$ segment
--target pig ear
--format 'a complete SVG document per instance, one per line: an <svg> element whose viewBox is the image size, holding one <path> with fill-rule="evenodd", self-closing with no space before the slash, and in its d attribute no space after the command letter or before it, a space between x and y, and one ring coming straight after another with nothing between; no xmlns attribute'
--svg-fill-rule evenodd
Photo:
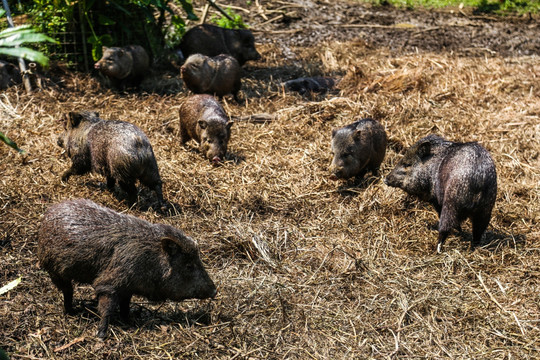
<svg viewBox="0 0 540 360"><path fill-rule="evenodd" d="M338 130L338 128L333 128L332 131L332 137L334 137Z"/></svg>
<svg viewBox="0 0 540 360"><path fill-rule="evenodd" d="M68 120L67 122L68 128L73 128L77 127L80 123L82 119L82 115L79 113L74 112L70 112L68 116Z"/></svg>
<svg viewBox="0 0 540 360"><path fill-rule="evenodd" d="M201 129L206 129L207 127L207 122L204 120L198 120L198 124Z"/></svg>
<svg viewBox="0 0 540 360"><path fill-rule="evenodd" d="M355 129L353 135L354 138L356 139L360 138L360 137L362 133L362 129Z"/></svg>
<svg viewBox="0 0 540 360"><path fill-rule="evenodd" d="M165 237L161 239L161 245L164 252L170 256L175 256L176 254L180 252L180 248L178 244L174 239Z"/></svg>
<svg viewBox="0 0 540 360"><path fill-rule="evenodd" d="M179 239L171 237L162 237L161 240L161 245L164 252L170 256L174 256L180 253L192 253L195 249L193 242L190 238L183 239Z"/></svg>
<svg viewBox="0 0 540 360"><path fill-rule="evenodd" d="M420 159L424 159L430 155L431 153L431 143L428 141L424 141L426 142L420 143L418 148L417 153Z"/></svg>

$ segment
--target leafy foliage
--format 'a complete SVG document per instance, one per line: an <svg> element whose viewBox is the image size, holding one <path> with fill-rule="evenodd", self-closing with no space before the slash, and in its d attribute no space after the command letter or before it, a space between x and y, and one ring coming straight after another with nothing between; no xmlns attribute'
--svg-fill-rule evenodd
<svg viewBox="0 0 540 360"><path fill-rule="evenodd" d="M40 26L42 31L48 34L77 34L75 45L71 39L71 48L65 48L53 47L46 50L51 53L75 53L80 55L75 61L83 63L82 54L87 50L82 48L84 43L88 44L93 62L97 60L102 56L102 46L121 46L131 44L138 44L143 46L155 56L160 56L166 47L170 47L179 41L185 30L185 23L183 18L172 10L171 5L174 4L184 9L186 19L198 19L193 10L191 0L110 0L106 1L88 0L63 1L58 0L36 0L26 4L28 10L34 23Z"/></svg>
<svg viewBox="0 0 540 360"><path fill-rule="evenodd" d="M37 31L28 25L5 29L0 32L0 54L16 57L20 57L28 60L37 62L44 66L48 66L48 57L43 54L42 52L31 49L27 47L21 47L21 45L29 43L50 42L54 43L55 40L41 33L37 33Z"/></svg>
<svg viewBox="0 0 540 360"><path fill-rule="evenodd" d="M219 16L217 15L213 15L210 20L210 21L214 23L220 27L231 29L240 29L247 28L242 19L241 15L234 13L229 7L224 11L234 20L232 21L224 15Z"/></svg>
<svg viewBox="0 0 540 360"><path fill-rule="evenodd" d="M16 150L21 154L26 154L26 151L22 150L23 149L18 148L17 144L14 142L1 132L0 133L0 140L7 144L9 146Z"/></svg>

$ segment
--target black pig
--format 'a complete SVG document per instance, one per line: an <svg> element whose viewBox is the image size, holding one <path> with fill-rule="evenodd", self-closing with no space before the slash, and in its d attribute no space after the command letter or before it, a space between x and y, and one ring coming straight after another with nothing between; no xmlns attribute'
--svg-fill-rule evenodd
<svg viewBox="0 0 540 360"><path fill-rule="evenodd" d="M194 95L184 100L181 104L179 110L180 131L181 143L184 144L192 138L199 143L199 148L202 154L209 160L216 164L220 163L223 159L226 153L233 121L229 121L224 109L216 99L211 95Z"/></svg>
<svg viewBox="0 0 540 360"><path fill-rule="evenodd" d="M212 57L222 54L227 54L233 56L242 67L246 61L253 60L259 60L262 56L256 51L253 34L249 30L243 29L226 29L212 25L206 24L201 24L190 29L183 37L179 46L183 56L186 60L191 55L197 53Z"/></svg>
<svg viewBox="0 0 540 360"><path fill-rule="evenodd" d="M489 223L497 192L497 177L494 163L488 151L476 142L460 143L448 141L436 135L430 135L421 139L409 148L403 157L385 180L386 185L400 188L407 192L431 203L439 215L439 234L437 248L437 252L441 252L441 248L452 229L460 227L461 222L467 218L471 218L473 233L472 248L476 247L480 242L481 238Z"/></svg>
<svg viewBox="0 0 540 360"><path fill-rule="evenodd" d="M45 214L38 231L38 247L37 254L42 268L47 271L56 287L63 292L64 308L67 313L73 312L72 304L73 294L73 281L92 285L98 298L98 308L101 319L97 336L103 339L106 335L110 316L119 304L121 317L126 321L129 316L129 306L132 295L140 295L152 300L162 301L169 299L176 301L192 298L203 299L216 296L216 288L203 266L196 242L181 231L171 226L162 224L153 224L133 216L121 214L84 199L65 201L51 206Z"/></svg>
<svg viewBox="0 0 540 360"><path fill-rule="evenodd" d="M341 128L333 129L331 146L334 157L331 165L332 179L347 179L353 177L360 179L368 170L376 174L385 156L386 151L387 139L384 127L376 120L369 118L364 118Z"/></svg>
<svg viewBox="0 0 540 360"><path fill-rule="evenodd" d="M73 165L62 176L62 181L67 181L71 175L80 175L93 172L106 176L107 180L107 187L112 191L117 181L122 189L128 194L128 201L131 205L136 201L137 191L135 184L137 179L155 192L162 209L166 207L162 193L162 184L154 154L148 138L137 126L123 121L109 121L100 119L98 113L85 111L81 112L70 112L64 124L65 130L58 139L58 145L64 148Z"/></svg>

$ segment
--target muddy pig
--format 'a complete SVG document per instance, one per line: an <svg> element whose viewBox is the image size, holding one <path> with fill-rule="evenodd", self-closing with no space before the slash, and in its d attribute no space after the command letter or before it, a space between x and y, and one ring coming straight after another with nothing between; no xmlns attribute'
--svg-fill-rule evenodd
<svg viewBox="0 0 540 360"><path fill-rule="evenodd" d="M0 59L0 90L6 89L12 85L18 84L22 81L19 69L14 65L8 62L2 61Z"/></svg>
<svg viewBox="0 0 540 360"><path fill-rule="evenodd" d="M102 58L93 66L111 80L113 86L120 89L124 89L128 87L135 87L139 86L144 77L149 72L149 58L145 49L138 45L131 45L124 47L103 47L103 53Z"/></svg>
<svg viewBox="0 0 540 360"><path fill-rule="evenodd" d="M188 58L190 55L198 53L211 57L221 54L227 54L233 56L242 67L247 60L258 60L262 57L257 51L255 47L254 38L251 31L243 29L226 29L212 25L206 24L201 24L190 29L183 37L179 46L184 58Z"/></svg>
<svg viewBox="0 0 540 360"><path fill-rule="evenodd" d="M336 82L333 78L327 77L313 77L309 78L300 78L288 81L284 83L285 88L290 91L294 91L300 93L301 95L308 94L315 92L320 93L324 93L330 90L334 87Z"/></svg>
<svg viewBox="0 0 540 360"><path fill-rule="evenodd" d="M98 113L86 111L80 112L70 112L65 120L64 127L66 131L58 137L58 145L66 150L68 156L72 161L72 166L62 175L62 180L67 182L71 175L82 175L92 171L105 176L107 180L107 187L112 191L117 181L128 196L128 201L131 205L136 201L137 191L135 184L137 179L156 193L160 205L162 209L166 208L162 194L162 184L154 154L148 138L137 126L123 121L109 121L100 119Z"/></svg>
<svg viewBox="0 0 540 360"><path fill-rule="evenodd" d="M180 135L182 144L184 144L192 138L199 143L199 149L204 156L215 164L219 163L223 160L226 153L231 130L233 122L229 120L223 108L215 98L209 95L194 95L184 100L179 107Z"/></svg>
<svg viewBox="0 0 540 360"><path fill-rule="evenodd" d="M45 214L38 230L38 245L37 254L42 268L47 271L56 287L63 292L64 300L64 308L67 313L72 313L73 281L92 285L98 298L98 308L101 320L97 334L100 338L105 337L110 316L119 305L121 317L126 321L129 316L129 305L132 295L141 295L151 300L162 301L169 299L176 301L193 298L203 299L215 297L216 288L203 266L199 256L197 243L181 231L171 226L162 224L153 224L133 216L121 214L86 199L77 199L62 202L51 206Z"/></svg>
<svg viewBox="0 0 540 360"><path fill-rule="evenodd" d="M430 135L421 139L409 148L396 166L386 178L385 183L390 186L400 188L410 194L430 202L435 208L439 216L439 234L437 248L438 253L453 228L460 229L461 222L467 218L471 219L473 232L472 247L476 247L480 242L482 236L488 225L496 198L497 188L497 177L494 163L488 151L476 142L460 143L448 141L436 135Z"/></svg>
<svg viewBox="0 0 540 360"><path fill-rule="evenodd" d="M378 171L386 152L387 139L385 131L382 125L378 122L370 118L364 118L341 128L333 129L331 146L333 155L334 155L331 167L332 174L331 178L334 180L341 179L348 179L352 177L361 179L369 169L375 175Z"/></svg>
<svg viewBox="0 0 540 360"><path fill-rule="evenodd" d="M236 101L239 102L238 93L241 87L241 70L237 60L230 56L222 54L211 58L207 56L199 54L194 54L189 57L181 68L181 75L186 87L196 94L214 94L220 97L232 93Z"/></svg>

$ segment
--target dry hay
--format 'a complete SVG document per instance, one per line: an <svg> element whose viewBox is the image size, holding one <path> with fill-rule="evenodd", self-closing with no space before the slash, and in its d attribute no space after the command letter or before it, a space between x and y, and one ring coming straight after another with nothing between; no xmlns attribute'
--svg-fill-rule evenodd
<svg viewBox="0 0 540 360"><path fill-rule="evenodd" d="M217 168L202 158L193 144L184 149L178 142L177 104L186 94L161 95L157 93L120 94L100 89L95 79L77 74L63 78L62 85L29 95L14 87L0 97L0 129L30 153L24 164L10 148L0 145L0 252L0 285L22 275L22 284L0 298L0 344L15 358L107 359L236 358L485 358L496 359L540 357L540 265L539 202L540 66L539 58L460 57L456 55L426 53L391 57L387 51L355 42L322 44L319 48L291 48L294 58L269 43L261 48L265 61L248 65L242 105L225 100L225 108L233 118L262 113L273 115L270 122L237 121L233 128L227 163ZM83 310L74 316L63 315L60 294L36 260L36 229L43 211L52 203L80 196L148 220L174 225L199 239L203 260L220 290L216 300L154 303L136 296L132 303L132 324L126 325L115 318L104 343L94 337L98 322L91 286L79 286L75 292L76 305ZM427 205L383 184L380 177L369 177L358 184L331 182L329 176L331 129L369 115L381 120L392 142L380 173L387 174L400 156L399 151L432 131L455 141L478 141L491 151L497 166L499 187L497 201L483 247L472 252L468 248L471 236L468 222L464 234L450 236L441 255L434 254L436 213ZM70 163L56 145L62 113L76 109L97 109L103 118L127 120L140 126L151 139L164 183L164 196L175 207L167 217L152 211L153 196L146 188L139 191L140 206L128 210L120 196L107 192L99 175L72 177L66 185L59 178ZM298 76L323 74L344 77L337 92L310 98L283 92L279 82Z"/></svg>

